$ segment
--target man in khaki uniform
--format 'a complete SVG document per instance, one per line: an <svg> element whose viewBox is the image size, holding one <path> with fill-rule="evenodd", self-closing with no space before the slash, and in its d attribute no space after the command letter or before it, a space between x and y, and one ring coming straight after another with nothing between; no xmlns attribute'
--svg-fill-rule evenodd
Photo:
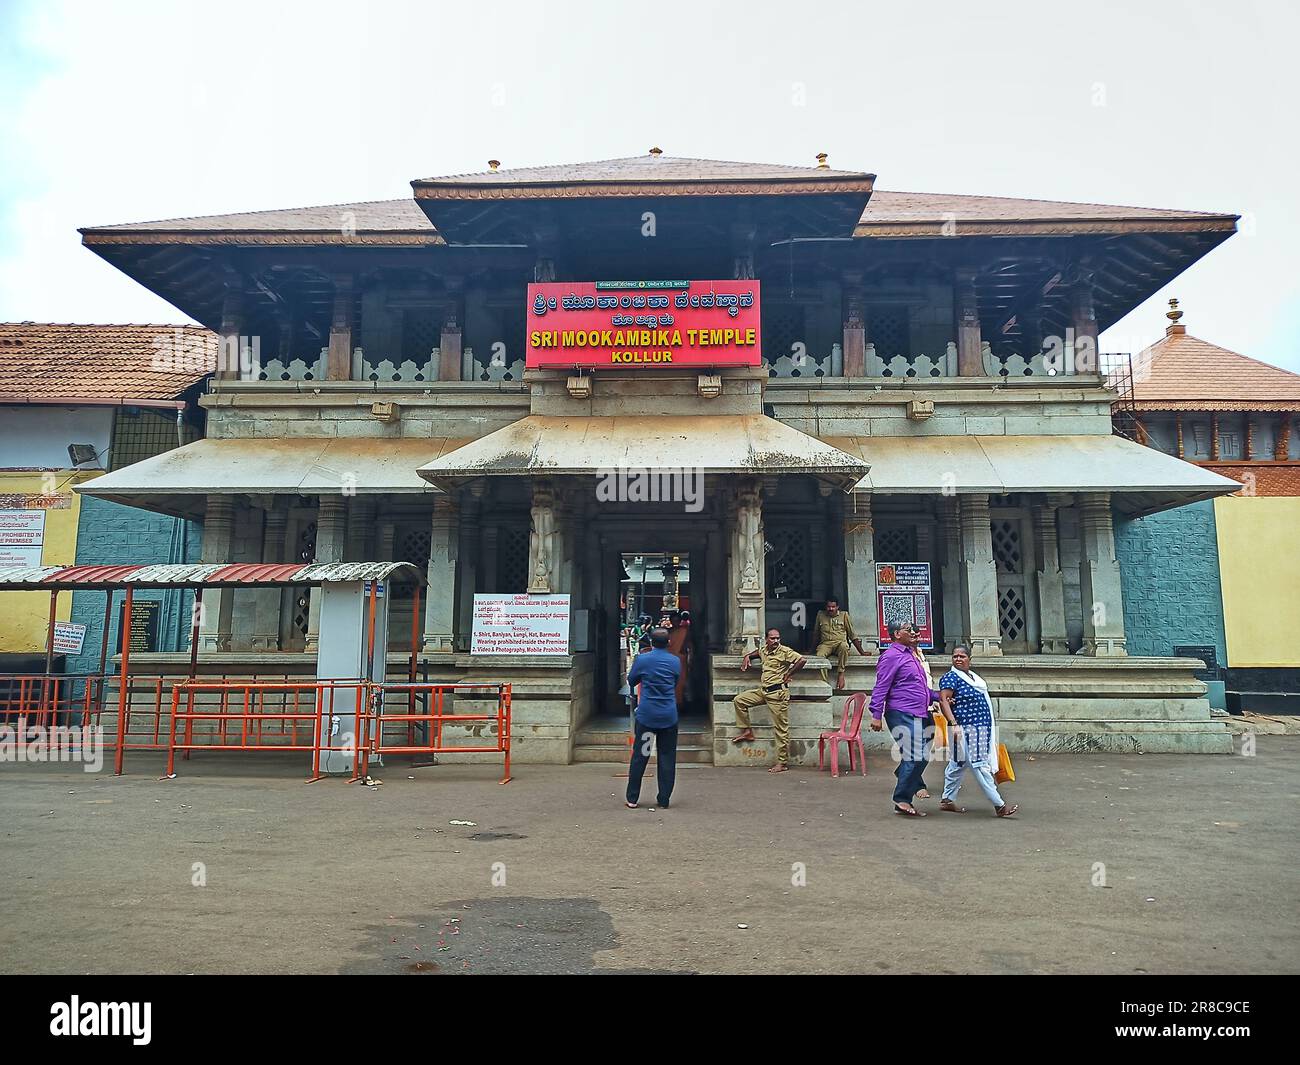
<svg viewBox="0 0 1300 1065"><path fill-rule="evenodd" d="M756 739L750 724L749 709L766 704L773 720L777 744L777 763L768 768L771 773L788 771L789 743L789 678L805 665L806 659L790 648L782 644L779 630L774 628L767 631L764 646L749 652L742 658L741 671L748 671L751 657L758 656L762 662L759 688L738 694L733 700L739 732L732 740L737 744Z"/></svg>
<svg viewBox="0 0 1300 1065"><path fill-rule="evenodd" d="M861 656L866 654L852 624L851 616L845 611L840 610L836 599L828 599L824 610L817 614L813 628L816 657L836 657L838 665L837 690L845 687L847 663L851 642ZM821 674L823 681L827 680L827 672L822 669Z"/></svg>

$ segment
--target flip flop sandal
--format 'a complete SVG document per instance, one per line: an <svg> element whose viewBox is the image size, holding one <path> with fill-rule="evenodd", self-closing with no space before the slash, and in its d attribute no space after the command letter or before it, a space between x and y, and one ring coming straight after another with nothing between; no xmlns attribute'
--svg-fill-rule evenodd
<svg viewBox="0 0 1300 1065"><path fill-rule="evenodd" d="M1017 812L1019 808L1018 804L1005 804L1001 807L997 808L995 812L998 817L1011 817Z"/></svg>
<svg viewBox="0 0 1300 1065"><path fill-rule="evenodd" d="M626 802L625 803L626 808L631 809L638 809L638 803Z"/></svg>
<svg viewBox="0 0 1300 1065"><path fill-rule="evenodd" d="M941 800L940 805L940 810L945 812L962 813L967 812L967 808L958 806L951 800Z"/></svg>
<svg viewBox="0 0 1300 1065"><path fill-rule="evenodd" d="M896 814L915 817L924 817L928 815L914 808L906 810L896 804L894 807L894 811Z"/></svg>

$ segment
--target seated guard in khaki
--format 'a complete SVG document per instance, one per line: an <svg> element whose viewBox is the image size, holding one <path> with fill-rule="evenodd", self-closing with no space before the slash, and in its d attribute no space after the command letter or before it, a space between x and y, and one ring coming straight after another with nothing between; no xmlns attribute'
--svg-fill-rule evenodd
<svg viewBox="0 0 1300 1065"><path fill-rule="evenodd" d="M851 618L847 611L840 610L836 599L828 599L824 610L818 612L813 628L816 657L836 657L838 668L836 688L843 689L846 681L846 670L851 642L860 654L866 656L861 641L854 630ZM822 669L821 676L824 681L828 679L826 671Z"/></svg>
<svg viewBox="0 0 1300 1065"><path fill-rule="evenodd" d="M742 658L741 670L748 671L751 657L758 656L763 664L758 688L738 694L733 700L739 732L732 740L737 744L756 739L750 723L749 710L765 703L772 717L777 743L777 763L768 768L771 773L788 771L789 743L789 692L788 685L790 677L805 664L806 659L797 652L781 643L779 629L768 629L763 647L749 652Z"/></svg>

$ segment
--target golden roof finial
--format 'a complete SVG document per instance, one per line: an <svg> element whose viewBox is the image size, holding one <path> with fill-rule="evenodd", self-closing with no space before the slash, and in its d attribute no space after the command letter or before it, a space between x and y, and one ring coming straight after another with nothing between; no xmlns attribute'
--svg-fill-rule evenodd
<svg viewBox="0 0 1300 1065"><path fill-rule="evenodd" d="M1168 302L1170 307L1170 311L1166 312L1166 316L1172 323L1177 324L1183 316L1184 312L1179 309L1179 301L1175 298L1171 298Z"/></svg>
<svg viewBox="0 0 1300 1065"><path fill-rule="evenodd" d="M489 159L488 164L490 171L497 172L501 164L499 160L495 159Z"/></svg>
<svg viewBox="0 0 1300 1065"><path fill-rule="evenodd" d="M817 169L829 169L827 161L828 159L828 154L824 152L819 152L816 156L818 163Z"/></svg>
<svg viewBox="0 0 1300 1065"><path fill-rule="evenodd" d="M649 155L654 156L658 156L663 154L662 149L656 146L649 149Z"/></svg>

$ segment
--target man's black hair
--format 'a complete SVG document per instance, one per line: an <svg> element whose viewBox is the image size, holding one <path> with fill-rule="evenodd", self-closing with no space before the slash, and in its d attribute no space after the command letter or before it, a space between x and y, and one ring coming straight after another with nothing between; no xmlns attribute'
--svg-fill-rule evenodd
<svg viewBox="0 0 1300 1065"><path fill-rule="evenodd" d="M904 627L913 628L913 623L904 621L890 621L887 626L888 633L891 640L896 639L898 630Z"/></svg>
<svg viewBox="0 0 1300 1065"><path fill-rule="evenodd" d="M669 641L669 635L668 630L660 627L652 630L650 634L650 642L653 647L659 649L667 649Z"/></svg>

